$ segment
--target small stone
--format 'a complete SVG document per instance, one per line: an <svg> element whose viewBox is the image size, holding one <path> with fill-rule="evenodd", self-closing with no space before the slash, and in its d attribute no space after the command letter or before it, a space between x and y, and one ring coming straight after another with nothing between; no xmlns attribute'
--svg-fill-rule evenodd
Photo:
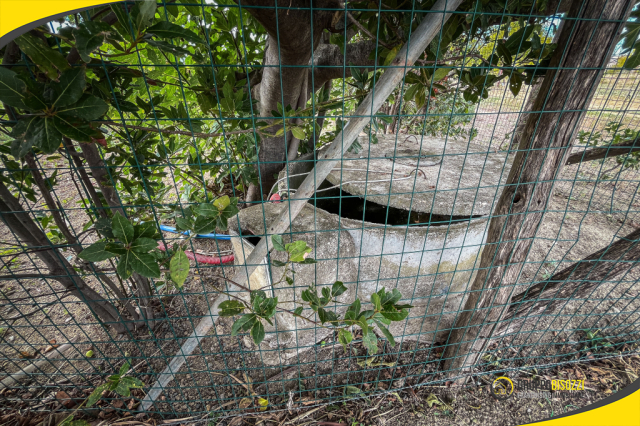
<svg viewBox="0 0 640 426"><path fill-rule="evenodd" d="M35 393L37 390L37 388L35 387L31 387L27 390L31 393Z"/></svg>
<svg viewBox="0 0 640 426"><path fill-rule="evenodd" d="M529 408L528 410L527 408L527 413L531 413L532 410Z"/></svg>

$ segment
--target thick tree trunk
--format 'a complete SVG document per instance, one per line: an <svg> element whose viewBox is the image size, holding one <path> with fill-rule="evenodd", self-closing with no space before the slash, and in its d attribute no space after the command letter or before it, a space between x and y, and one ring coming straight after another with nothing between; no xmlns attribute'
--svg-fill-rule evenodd
<svg viewBox="0 0 640 426"><path fill-rule="evenodd" d="M607 247L592 254L557 273L547 280L531 287L525 291L513 297L506 315L498 328L496 336L508 334L520 329L525 320L538 315L548 315L563 307L567 303L574 299L587 297L591 292L605 281L614 279L618 276L640 266L640 229L637 229Z"/></svg>
<svg viewBox="0 0 640 426"><path fill-rule="evenodd" d="M51 275L76 297L86 304L94 314L98 318L104 323L110 325L119 333L124 333L128 329L116 308L85 283L75 272L72 265L55 249L49 248L51 244L46 236L38 226L24 210L17 199L13 196L6 186L0 182L0 216L12 232L29 247L33 249L36 255L49 269Z"/></svg>
<svg viewBox="0 0 640 426"><path fill-rule="evenodd" d="M307 96L303 91L304 82L307 78L308 68L312 53L321 41L322 32L330 23L333 12L324 10L314 10L312 15L309 9L312 4L310 0L293 0L289 3L277 4L286 9L276 8L275 1L243 0L238 3L243 6L261 6L261 8L248 8L247 10L266 29L269 39L265 54L263 72L259 90L259 112L262 117L273 117L272 110L277 110L278 102L285 108L288 104L295 108L301 96ZM292 142L292 133L277 137L263 137L260 145L258 170L261 184L260 190L264 199L277 179L277 175L282 168L287 155L287 145ZM315 8L334 7L332 2L326 0L312 3ZM274 126L269 129L269 134L274 134L283 126ZM301 8L299 11L288 7ZM276 123L282 120L269 120Z"/></svg>
<svg viewBox="0 0 640 426"><path fill-rule="evenodd" d="M536 113L530 114L504 191L497 204L488 230L487 243L483 250L478 273L469 290L469 297L451 332L444 355L445 363L444 368L454 374L461 374L476 362L488 338L492 336L495 324L505 313L510 292L523 266L545 210L555 177L565 162L569 148L603 72L609 61L634 2L630 0L610 0L604 3L596 0L586 0L574 3L568 15L572 18L564 23L557 50L552 59L534 106Z"/></svg>

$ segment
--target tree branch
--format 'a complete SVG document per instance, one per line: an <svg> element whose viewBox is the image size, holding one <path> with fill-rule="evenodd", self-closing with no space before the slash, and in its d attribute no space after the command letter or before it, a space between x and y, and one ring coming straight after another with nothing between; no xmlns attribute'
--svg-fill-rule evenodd
<svg viewBox="0 0 640 426"><path fill-rule="evenodd" d="M567 165L596 160L618 156L640 151L640 137L634 140L630 139L617 144L589 149L584 150L570 155L567 160L566 165Z"/></svg>
<svg viewBox="0 0 640 426"><path fill-rule="evenodd" d="M586 297L589 292L597 287L607 280L612 280L619 275L639 266L640 254L640 228L615 242L560 271L547 280L532 286L525 291L513 297L504 320L497 327L497 335L504 335L512 332L533 316L544 314L548 315L554 312L568 302L582 296Z"/></svg>

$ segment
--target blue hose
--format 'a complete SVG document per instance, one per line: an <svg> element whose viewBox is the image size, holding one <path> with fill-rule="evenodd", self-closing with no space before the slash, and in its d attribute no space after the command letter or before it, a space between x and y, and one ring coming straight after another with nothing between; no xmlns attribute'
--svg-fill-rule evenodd
<svg viewBox="0 0 640 426"><path fill-rule="evenodd" d="M203 238L223 240L230 240L230 235L220 234L211 233L209 234L197 234L195 238ZM160 225L160 229L163 231L182 234L183 235L189 235L189 231L182 232L178 231L173 227L168 226L164 225Z"/></svg>

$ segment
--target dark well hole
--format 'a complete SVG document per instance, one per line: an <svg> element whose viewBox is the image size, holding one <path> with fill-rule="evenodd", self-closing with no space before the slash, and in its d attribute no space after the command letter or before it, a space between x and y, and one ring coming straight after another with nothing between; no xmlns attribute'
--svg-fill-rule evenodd
<svg viewBox="0 0 640 426"><path fill-rule="evenodd" d="M242 231L242 238L246 240L252 244L253 246L257 246L261 239L262 238L254 235L251 231L244 229Z"/></svg>
<svg viewBox="0 0 640 426"><path fill-rule="evenodd" d="M364 221L378 224L396 226L419 226L434 225L446 226L452 223L464 222L480 216L451 216L409 211L389 206L384 206L370 201L366 203L366 209L364 199L350 194L338 188L329 189L315 194L316 200L312 199L308 202L316 207L345 218L362 221L364 212ZM326 180L321 187L328 187Z"/></svg>

